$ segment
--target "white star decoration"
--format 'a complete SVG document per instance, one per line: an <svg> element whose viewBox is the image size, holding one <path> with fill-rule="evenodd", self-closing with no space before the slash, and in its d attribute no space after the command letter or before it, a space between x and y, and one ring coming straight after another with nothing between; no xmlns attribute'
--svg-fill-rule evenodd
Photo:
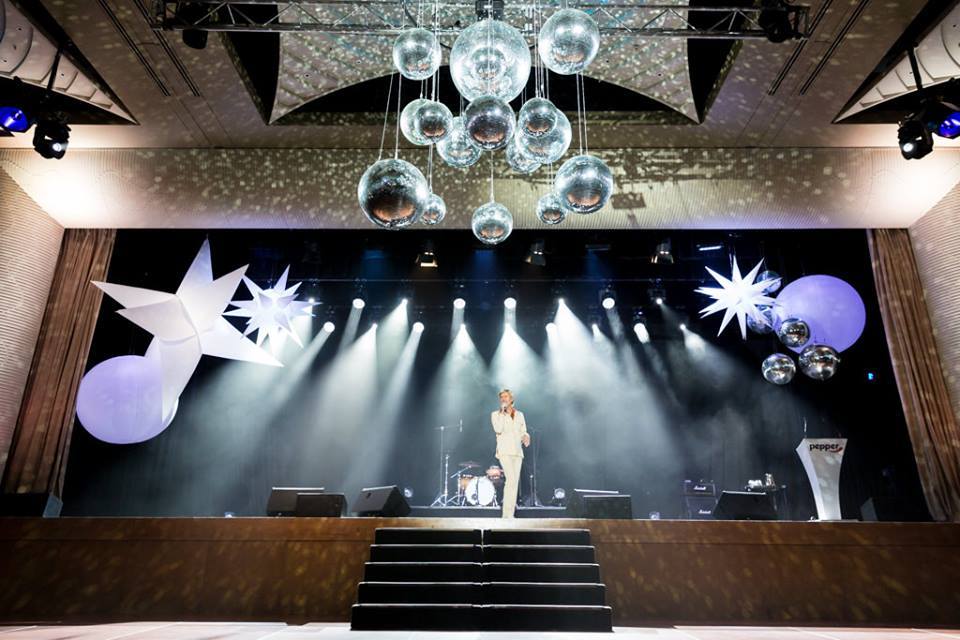
<svg viewBox="0 0 960 640"><path fill-rule="evenodd" d="M706 269L721 287L699 287L696 292L712 297L715 301L700 311L702 318L720 311L726 312L717 335L719 335L735 315L741 330L742 338L746 340L746 320L748 316L761 325L767 325L768 321L758 309L759 305L771 305L775 302L773 298L765 294L766 290L775 290L779 279L754 282L763 264L762 260L743 278L734 257L731 280L706 267Z"/></svg>
<svg viewBox="0 0 960 640"><path fill-rule="evenodd" d="M162 373L162 400L163 416L172 418L179 397L189 381L202 355L207 355L276 366L283 366L273 356L256 346L222 317L247 267L243 267L213 280L209 241L205 241L183 279L175 294L102 282L92 283L124 307L118 313L149 332L154 336L144 356L159 359Z"/></svg>
<svg viewBox="0 0 960 640"><path fill-rule="evenodd" d="M232 301L230 304L239 308L228 311L223 315L248 318L244 333L245 337L257 331L256 343L259 347L269 337L271 349L275 355L282 348L288 334L300 348L303 344L292 325L292 321L295 317L312 315L311 309L316 303L296 300L296 292L301 283L287 288L289 265L272 288L262 289L246 276L241 278L252 296L250 300Z"/></svg>

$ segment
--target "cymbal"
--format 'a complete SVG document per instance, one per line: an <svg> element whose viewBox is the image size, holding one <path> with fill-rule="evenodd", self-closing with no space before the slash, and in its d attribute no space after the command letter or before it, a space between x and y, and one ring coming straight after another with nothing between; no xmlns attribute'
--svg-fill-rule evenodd
<svg viewBox="0 0 960 640"><path fill-rule="evenodd" d="M481 466L478 462L472 461L466 461L458 463L460 464L457 466L466 468L467 467L477 467Z"/></svg>

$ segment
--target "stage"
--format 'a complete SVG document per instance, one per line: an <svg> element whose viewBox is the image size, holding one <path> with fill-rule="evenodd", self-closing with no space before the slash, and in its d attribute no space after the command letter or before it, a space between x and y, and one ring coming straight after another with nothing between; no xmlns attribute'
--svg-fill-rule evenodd
<svg viewBox="0 0 960 640"><path fill-rule="evenodd" d="M615 626L698 625L960 627L960 594L955 581L960 572L960 524L907 523L524 519L520 520L435 518L92 518L6 519L0 525L0 624L136 622L140 621L347 622L375 531L378 527L489 528L589 528Z"/></svg>
<svg viewBox="0 0 960 640"><path fill-rule="evenodd" d="M300 640L438 640L453 637L474 640L495 640L520 637L532 640L555 638L557 634L533 633L367 632L350 631L345 625L315 624L292 626L276 623L236 623L144 622L85 626L54 626L0 627L0 637L6 640L171 640ZM940 638L960 638L960 630L932 629L822 628L778 627L707 627L680 626L676 627L615 627L614 632L624 638L634 640L925 640ZM607 638L607 634L578 634L577 638Z"/></svg>

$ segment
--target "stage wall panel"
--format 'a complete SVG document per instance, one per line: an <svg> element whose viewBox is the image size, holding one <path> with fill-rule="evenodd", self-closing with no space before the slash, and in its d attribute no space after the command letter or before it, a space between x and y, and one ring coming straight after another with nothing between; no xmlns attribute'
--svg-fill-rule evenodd
<svg viewBox="0 0 960 640"><path fill-rule="evenodd" d="M281 620L290 622L347 620L375 528L385 526L474 527L588 527L591 531L617 626L667 623L732 624L736 623L960 626L960 524L900 523L737 522L525 520L511 523L497 520L348 518L342 519L163 519L65 518L48 520L8 519L0 522L0 622L140 620Z"/></svg>

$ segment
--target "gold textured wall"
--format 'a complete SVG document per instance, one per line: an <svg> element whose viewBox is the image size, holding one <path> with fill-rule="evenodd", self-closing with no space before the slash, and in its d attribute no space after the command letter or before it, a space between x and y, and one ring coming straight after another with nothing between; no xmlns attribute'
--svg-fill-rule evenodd
<svg viewBox="0 0 960 640"><path fill-rule="evenodd" d="M0 475L3 470L18 414L24 387L29 370L59 252L63 232L63 228L26 195L9 175L0 170Z"/></svg>
<svg viewBox="0 0 960 640"><path fill-rule="evenodd" d="M960 422L960 320L960 226L960 187L955 187L929 212L909 228L919 272L935 336L945 378L955 414Z"/></svg>
<svg viewBox="0 0 960 640"><path fill-rule="evenodd" d="M352 518L336 519L239 518L163 519L62 518L0 520L0 622L140 620L282 620L290 622L348 620L376 526L487 527L589 527L617 626L673 623L726 623L960 626L960 524L908 523L729 522L703 521L452 520Z"/></svg>

